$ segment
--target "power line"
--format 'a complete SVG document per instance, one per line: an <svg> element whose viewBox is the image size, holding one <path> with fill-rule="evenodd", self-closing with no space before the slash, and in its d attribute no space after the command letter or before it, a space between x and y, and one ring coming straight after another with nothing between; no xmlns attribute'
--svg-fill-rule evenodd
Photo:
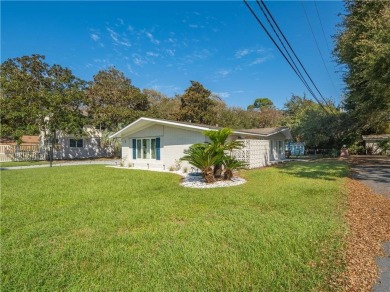
<svg viewBox="0 0 390 292"><path fill-rule="evenodd" d="M286 56L280 47L276 42L267 29L253 10L246 0L243 0L247 7L260 25L277 48L287 62L300 79L311 94L318 103L324 110L325 112L329 113L316 96L315 94L308 84L299 70L296 70L299 68L294 67L294 66ZM302 65L298 58L296 57L297 58L301 65L302 67ZM279 40L281 39L278 36ZM306 71L305 69L306 74L308 75ZM314 84L312 80L311 80L313 84ZM295 53L293 54L296 56ZM285 49L284 45L283 46Z"/></svg>
<svg viewBox="0 0 390 292"><path fill-rule="evenodd" d="M302 0L301 1L301 2L304 12L306 18L309 25L310 30L314 39L316 46L321 58L322 62L330 80L335 90L336 90L335 86L332 79L327 67L318 43L314 33L313 29L311 25L311 23L308 17L306 9Z"/></svg>
<svg viewBox="0 0 390 292"><path fill-rule="evenodd" d="M270 21L267 15L264 11L262 7L259 2L260 1L256 1L261 11L262 11L268 22L275 34L279 41L283 47L288 56L290 61L291 61L294 66L294 67L298 72L302 79L304 79L304 78L295 62L294 61L287 49L281 39L279 35L276 31L274 27ZM307 82L305 81L304 81L305 83Z"/></svg>
<svg viewBox="0 0 390 292"><path fill-rule="evenodd" d="M247 0L243 0L251 12L263 29L274 44L291 67L305 85L306 87L316 100L319 102L317 98L311 89L304 80L291 63L275 41L263 24L255 13L246 1Z"/></svg>
<svg viewBox="0 0 390 292"><path fill-rule="evenodd" d="M319 12L316 1L314 1L316 11L319 21L322 31L323 36L329 53L330 52L331 52L330 48L328 44L323 26Z"/></svg>
<svg viewBox="0 0 390 292"><path fill-rule="evenodd" d="M322 22L319 12L316 0L314 0L314 3L316 11L318 17L322 32L325 42L326 45L328 50L328 53L330 53L332 52L329 46L328 41L326 37L326 36ZM336 92L337 90L335 86L333 78L331 78L332 84L335 90ZM335 66L334 69L336 70Z"/></svg>
<svg viewBox="0 0 390 292"><path fill-rule="evenodd" d="M326 101L322 94L316 85L307 71L305 67L302 63L287 39L282 31L274 18L263 0L261 0L261 2L263 6L272 20L275 25L282 36L284 40L287 44L289 48L301 66L304 71L306 75L309 79L321 97L324 102L326 103Z"/></svg>

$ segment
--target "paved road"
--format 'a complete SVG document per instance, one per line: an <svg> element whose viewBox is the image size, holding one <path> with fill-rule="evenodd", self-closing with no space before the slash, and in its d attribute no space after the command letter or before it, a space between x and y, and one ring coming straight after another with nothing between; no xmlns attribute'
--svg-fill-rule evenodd
<svg viewBox="0 0 390 292"><path fill-rule="evenodd" d="M357 156L351 158L353 177L361 181L374 191L375 193L380 194L389 199L390 199L390 158L383 156ZM387 256L377 258L376 262L380 272L379 279L373 289L374 292L390 292L390 242L385 242L383 245L383 250Z"/></svg>
<svg viewBox="0 0 390 292"><path fill-rule="evenodd" d="M390 199L390 158L383 156L357 156L352 158L352 165L353 177L361 181L369 187L376 193L380 194Z"/></svg>

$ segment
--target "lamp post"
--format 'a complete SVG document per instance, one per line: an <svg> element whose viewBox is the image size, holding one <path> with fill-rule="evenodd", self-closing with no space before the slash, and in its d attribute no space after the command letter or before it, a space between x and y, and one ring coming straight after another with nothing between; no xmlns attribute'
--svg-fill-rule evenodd
<svg viewBox="0 0 390 292"><path fill-rule="evenodd" d="M44 119L45 125L45 134L48 138L47 139L47 147L49 147L49 157L50 167L52 167L53 157L53 136L52 136L53 134L51 130L50 129L50 116L46 116Z"/></svg>

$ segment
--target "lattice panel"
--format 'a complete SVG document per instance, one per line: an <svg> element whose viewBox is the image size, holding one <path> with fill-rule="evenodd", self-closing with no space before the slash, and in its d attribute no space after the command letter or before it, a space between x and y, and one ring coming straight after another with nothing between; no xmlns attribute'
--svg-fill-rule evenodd
<svg viewBox="0 0 390 292"><path fill-rule="evenodd" d="M245 140L238 140L243 142L244 146L242 149L233 151L232 154L237 159L246 163L249 169L261 167L267 165L268 159L268 149L269 141L261 140L251 140L247 139Z"/></svg>

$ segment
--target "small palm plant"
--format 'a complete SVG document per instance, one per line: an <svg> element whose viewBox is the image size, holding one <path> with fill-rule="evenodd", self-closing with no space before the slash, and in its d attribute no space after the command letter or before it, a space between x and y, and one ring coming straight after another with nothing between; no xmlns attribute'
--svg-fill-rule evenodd
<svg viewBox="0 0 390 292"><path fill-rule="evenodd" d="M211 139L211 143L200 143L192 145L189 149L184 151L185 156L180 159L185 160L202 171L203 178L205 179L206 183L210 183L214 182L218 179L222 178L229 181L233 175L233 171L247 166L242 162L231 156L231 151L235 149L239 149L243 147L242 141L234 141L226 142L228 138L232 133L232 129L225 128L218 131L205 131L204 134ZM224 167L224 173L222 173Z"/></svg>
<svg viewBox="0 0 390 292"><path fill-rule="evenodd" d="M201 170L203 178L205 179L206 183L211 183L215 182L215 178L213 174L213 167L216 162L221 158L211 151L207 150L207 145L199 143L193 145L187 150L184 151L185 156L180 159L187 161L192 165L196 167Z"/></svg>
<svg viewBox="0 0 390 292"><path fill-rule="evenodd" d="M238 160L236 158L229 155L225 155L223 158L222 162L224 167L224 180L231 180L233 176L233 171L236 170L242 169L246 167L246 163Z"/></svg>
<svg viewBox="0 0 390 292"><path fill-rule="evenodd" d="M223 160L226 151L231 151L235 149L239 149L243 147L242 142L238 141L234 141L226 142L228 138L233 132L230 128L224 128L218 131L208 130L203 133L212 141L208 145L208 151L212 152L219 158L214 165L214 169L213 173L216 178L220 178L222 175L222 170Z"/></svg>

